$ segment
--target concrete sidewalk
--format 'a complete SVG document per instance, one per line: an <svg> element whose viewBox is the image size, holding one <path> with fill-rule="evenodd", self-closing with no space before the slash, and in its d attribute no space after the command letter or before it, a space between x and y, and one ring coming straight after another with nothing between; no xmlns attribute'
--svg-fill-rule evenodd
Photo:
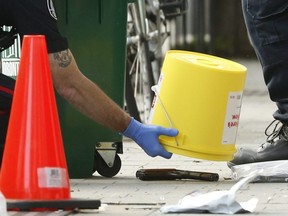
<svg viewBox="0 0 288 216"><path fill-rule="evenodd" d="M136 216L149 215L153 216L160 215L164 215L158 210L164 205L169 205L176 204L182 197L191 192L196 190L207 192L218 190L228 190L237 182L231 179L231 172L224 162L205 161L177 155L174 154L170 160L159 158L151 158L144 153L137 145L129 140L124 140L124 154L120 155L122 162L122 166L119 174L112 178L107 179L98 175L90 179L75 179L71 180L71 195L76 198L100 199L102 203L102 207L98 210L73 213L66 211L67 215L87 216L88 215L115 215L119 216L138 215ZM242 104L242 108L238 133L237 146L246 146L257 147L266 140L264 130L272 120L272 114L276 108L274 104L270 101L263 80L259 64L255 61L237 61L247 66L248 72L247 83ZM287 215L288 209L288 185L284 183L251 183L239 190L237 196L237 201L246 201L253 197L259 198L259 202L255 212L248 215ZM174 168L188 170L210 172L218 173L220 177L218 182L209 182L193 180L161 181L143 181L136 179L135 174L137 170L142 168ZM64 215L65 211L61 213L51 213L48 215ZM23 214L10 212L9 215L19 215ZM26 215L32 215L32 213L26 213ZM195 215L203 215L201 214L192 214Z"/></svg>
<svg viewBox="0 0 288 216"><path fill-rule="evenodd" d="M120 155L122 160L122 167L120 173L112 179L105 179L99 176L92 179L72 180L72 195L76 197L91 198L99 198L104 205L107 204L105 210L100 210L97 214L110 215L163 215L159 210L160 206L175 204L184 196L190 192L197 190L206 192L218 190L225 190L230 188L236 182L231 177L231 172L224 162L206 161L175 155L169 160L158 158L150 158L139 148L133 142L125 141L124 146L124 154ZM235 60L243 64L248 68L247 81L243 99L241 115L237 141L237 146L246 146L257 147L266 140L264 131L268 124L273 120L272 115L276 108L274 104L269 99L262 75L261 69L257 61ZM284 183L250 183L237 193L237 201L244 201L256 196L259 200L255 213L249 215L287 215L288 207L288 186ZM141 168L173 168L197 171L215 172L219 174L220 178L218 182L208 182L192 180L166 181L141 181L135 178L135 172Z"/></svg>

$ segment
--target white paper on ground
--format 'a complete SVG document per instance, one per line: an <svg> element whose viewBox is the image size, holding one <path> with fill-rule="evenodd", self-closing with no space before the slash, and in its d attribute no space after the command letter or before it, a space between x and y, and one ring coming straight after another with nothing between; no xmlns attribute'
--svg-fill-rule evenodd
<svg viewBox="0 0 288 216"><path fill-rule="evenodd" d="M207 213L232 214L243 212L252 212L255 210L258 200L257 198L253 198L245 202L240 203L235 200L236 193L240 188L253 180L258 174L258 172L253 172L248 176L238 181L236 184L232 186L230 190L214 191L206 193L197 192L193 192L185 196L175 205L168 205L164 206L159 210L163 213L195 213L193 212L202 213L200 212Z"/></svg>
<svg viewBox="0 0 288 216"><path fill-rule="evenodd" d="M288 160L280 160L276 161L271 161L254 163L239 165L238 165L231 167L232 177L235 180L248 176L251 173L257 171L259 172L259 177L253 180L257 182L260 177L275 177L274 181L275 179L276 181L277 177L279 182L282 178L283 183L288 181ZM269 183L269 179L273 182L273 178L268 178L265 180Z"/></svg>

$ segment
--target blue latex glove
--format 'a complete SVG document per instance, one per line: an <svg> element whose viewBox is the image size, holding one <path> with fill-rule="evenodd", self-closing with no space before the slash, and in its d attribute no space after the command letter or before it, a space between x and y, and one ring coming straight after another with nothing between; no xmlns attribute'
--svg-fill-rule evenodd
<svg viewBox="0 0 288 216"><path fill-rule="evenodd" d="M145 125L137 121L133 118L132 118L127 128L122 134L134 140L149 156L153 157L157 156L161 156L168 159L171 158L172 154L166 151L160 143L159 144L158 138L160 135L164 135L173 137L177 135L178 134L178 130L171 128L164 128L159 126L149 125Z"/></svg>

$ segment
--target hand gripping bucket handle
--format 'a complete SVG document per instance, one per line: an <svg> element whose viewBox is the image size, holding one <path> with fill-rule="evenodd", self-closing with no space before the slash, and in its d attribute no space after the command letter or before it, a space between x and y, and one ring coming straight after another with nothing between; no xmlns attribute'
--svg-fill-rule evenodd
<svg viewBox="0 0 288 216"><path fill-rule="evenodd" d="M151 87L151 89L155 94L158 98L162 109L165 114L166 117L169 123L171 128L175 128L171 119L161 99L159 94L158 93L158 85L155 85ZM175 140L176 146L180 145L178 143L177 137L176 135Z"/></svg>

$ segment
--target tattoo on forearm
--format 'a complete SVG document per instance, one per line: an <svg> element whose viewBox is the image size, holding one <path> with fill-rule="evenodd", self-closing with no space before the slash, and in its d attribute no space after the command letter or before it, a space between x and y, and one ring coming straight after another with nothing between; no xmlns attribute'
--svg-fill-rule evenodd
<svg viewBox="0 0 288 216"><path fill-rule="evenodd" d="M72 57L69 51L70 50L65 50L63 51L59 51L61 52L54 53L54 59L57 61L59 66L63 68L67 67L71 63Z"/></svg>

